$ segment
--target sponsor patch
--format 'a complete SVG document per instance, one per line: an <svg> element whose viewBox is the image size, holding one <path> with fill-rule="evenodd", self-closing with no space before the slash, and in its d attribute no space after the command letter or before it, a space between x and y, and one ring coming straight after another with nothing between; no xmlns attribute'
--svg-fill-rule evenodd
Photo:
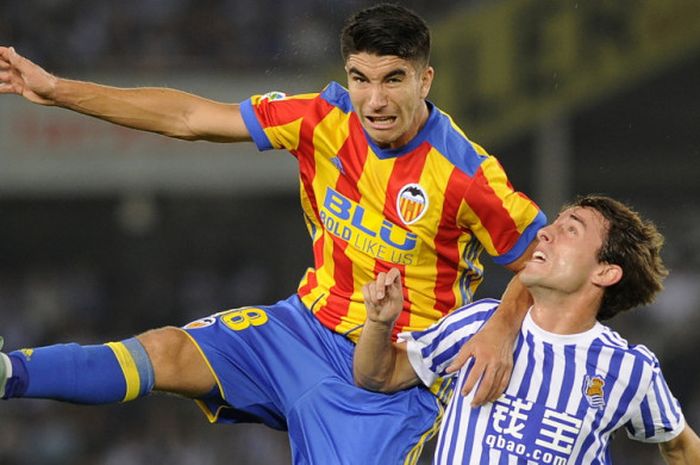
<svg viewBox="0 0 700 465"><path fill-rule="evenodd" d="M416 259L419 255L419 247L418 236L399 225L389 221L381 214L365 207L341 194L328 186L323 204L319 210L319 217L325 230L329 233L346 242L358 250L372 257L400 265L417 265Z"/></svg>
<svg viewBox="0 0 700 465"><path fill-rule="evenodd" d="M535 463L545 465L566 465L569 461L584 420L570 414L552 409L540 404L504 394L503 396L493 403L493 412L486 427L484 438L484 444L492 449L500 451L512 460L501 459L501 463L514 463L513 458L519 463Z"/></svg>

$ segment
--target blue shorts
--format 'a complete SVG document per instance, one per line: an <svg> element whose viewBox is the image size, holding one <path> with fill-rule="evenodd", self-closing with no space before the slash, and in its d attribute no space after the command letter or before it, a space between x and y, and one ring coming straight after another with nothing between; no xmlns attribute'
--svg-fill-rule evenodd
<svg viewBox="0 0 700 465"><path fill-rule="evenodd" d="M434 434L441 407L433 394L419 386L393 394L374 393L357 387L353 384L352 365L354 342L324 327L295 295L272 306L246 307L219 313L188 324L184 328L202 352L218 382L218 392L197 401L211 422L261 422L275 429L288 430L293 464L297 465L342 464L366 465L377 464L385 465L415 463L425 441Z"/></svg>

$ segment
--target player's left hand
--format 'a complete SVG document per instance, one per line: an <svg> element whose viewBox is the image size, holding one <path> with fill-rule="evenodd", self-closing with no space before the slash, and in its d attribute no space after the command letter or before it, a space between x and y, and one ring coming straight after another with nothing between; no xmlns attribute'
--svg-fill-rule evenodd
<svg viewBox="0 0 700 465"><path fill-rule="evenodd" d="M461 389L461 394L465 396L472 392L478 381L478 388L472 401L472 406L478 406L494 401L500 397L507 387L513 368L513 338L505 336L510 333L509 328L498 318L491 318L460 350L452 363L447 369L448 374L458 371L470 358L474 358L473 366Z"/></svg>
<svg viewBox="0 0 700 465"><path fill-rule="evenodd" d="M0 94L15 94L20 95L32 102L44 105L50 105L54 104L52 95L55 91L58 79L28 59L18 54L13 47L0 46Z"/></svg>
<svg viewBox="0 0 700 465"><path fill-rule="evenodd" d="M368 320L378 323L393 327L394 323L398 317L403 307L403 297L400 271L396 268L392 268L387 272L380 272L374 281L367 283L362 289L363 294L366 307Z"/></svg>

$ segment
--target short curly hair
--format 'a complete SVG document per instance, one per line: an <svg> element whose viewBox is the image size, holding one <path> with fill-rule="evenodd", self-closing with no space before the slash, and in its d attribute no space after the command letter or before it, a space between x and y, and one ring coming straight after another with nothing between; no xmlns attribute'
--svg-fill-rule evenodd
<svg viewBox="0 0 700 465"><path fill-rule="evenodd" d="M573 203L564 208L580 207L591 208L600 213L607 222L607 234L598 253L599 262L619 265L623 271L623 276L618 283L606 288L601 306L597 316L597 320L607 320L622 312L635 307L652 303L657 295L663 288L663 281L668 274L668 270L664 264L660 254L665 239L653 223L641 217L639 213L621 202L602 195L587 195L578 197Z"/></svg>

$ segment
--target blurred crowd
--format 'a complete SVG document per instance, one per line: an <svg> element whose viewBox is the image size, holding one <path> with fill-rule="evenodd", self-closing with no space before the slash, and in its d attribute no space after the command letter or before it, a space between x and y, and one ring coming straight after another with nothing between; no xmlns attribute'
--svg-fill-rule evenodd
<svg viewBox="0 0 700 465"><path fill-rule="evenodd" d="M91 70L118 70L128 63L130 71L134 66L144 71L161 71L165 69L200 70L235 70L243 68L263 71L280 68L305 66L318 67L333 59L339 62L338 34L346 17L358 9L376 2L365 0L302 0L291 2L268 0L127 0L116 2L105 0L28 0L0 2L0 43L8 43L54 72ZM466 3L455 0L435 0L428 2L413 0L400 2L415 9L429 20L448 9Z"/></svg>

